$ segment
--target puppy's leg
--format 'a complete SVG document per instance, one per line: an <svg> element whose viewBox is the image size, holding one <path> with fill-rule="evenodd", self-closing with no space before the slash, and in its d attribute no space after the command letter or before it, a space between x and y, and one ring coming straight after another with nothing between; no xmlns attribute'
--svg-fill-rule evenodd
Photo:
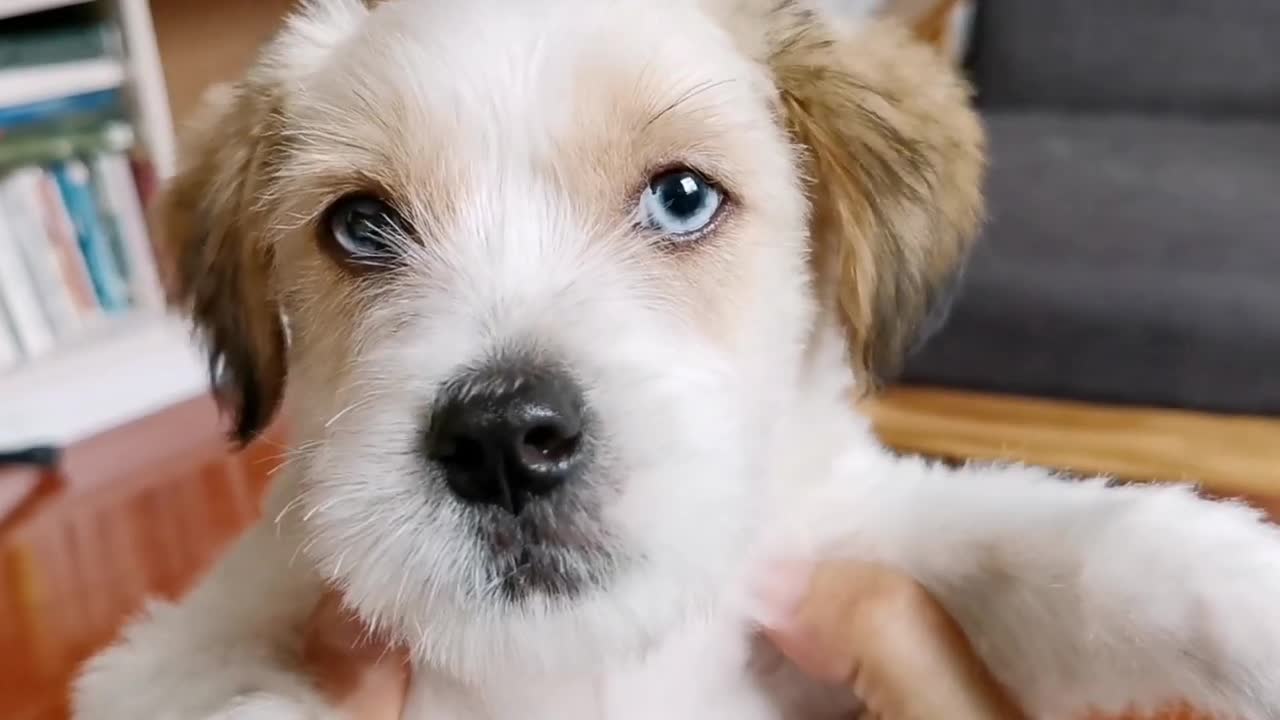
<svg viewBox="0 0 1280 720"><path fill-rule="evenodd" d="M177 604L156 603L126 629L118 643L88 662L73 689L73 717L77 720L248 720L258 718L277 720L310 720L329 717L327 710L307 680L293 670L300 640L299 628L317 602L322 586L301 557L293 561L296 543L267 521L252 529L189 595Z"/></svg>
<svg viewBox="0 0 1280 720"><path fill-rule="evenodd" d="M1035 468L971 466L956 470L915 459L899 459L864 451L842 459L831 494L809 512L809 528L828 528L837 542L826 550L887 562L906 570L925 583L961 622L980 652L1036 718L1075 718L1086 706L1114 712L1132 705L1147 709L1183 698L1203 709L1254 720L1280 718L1280 531L1240 504L1209 502L1180 487L1108 487L1101 479L1072 483Z"/></svg>

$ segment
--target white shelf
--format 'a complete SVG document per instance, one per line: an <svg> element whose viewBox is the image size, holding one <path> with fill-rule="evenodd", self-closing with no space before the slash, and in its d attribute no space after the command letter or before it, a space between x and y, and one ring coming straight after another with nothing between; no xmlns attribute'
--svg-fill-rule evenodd
<svg viewBox="0 0 1280 720"><path fill-rule="evenodd" d="M122 61L110 58L95 59L16 68L0 71L0 107L15 106L67 97L80 94L121 87L128 76Z"/></svg>
<svg viewBox="0 0 1280 720"><path fill-rule="evenodd" d="M19 16L64 7L88 3L91 0L0 0L0 19Z"/></svg>
<svg viewBox="0 0 1280 720"><path fill-rule="evenodd" d="M154 315L130 319L101 337L61 349L13 371L0 374L0 449L47 443L62 445L81 440L208 391L207 367L205 359L192 340L188 324L174 317Z"/></svg>

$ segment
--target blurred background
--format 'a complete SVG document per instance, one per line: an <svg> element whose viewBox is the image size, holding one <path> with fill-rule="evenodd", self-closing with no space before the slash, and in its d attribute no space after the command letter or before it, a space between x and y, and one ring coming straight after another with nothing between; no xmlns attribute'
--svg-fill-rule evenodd
<svg viewBox="0 0 1280 720"><path fill-rule="evenodd" d="M895 14L968 71L991 135L990 222L948 310L913 354L902 379L865 406L889 446L950 461L1006 458L1134 481L1193 480L1215 495L1238 497L1280 511L1280 3L1276 0L825 0L843 12ZM204 363L181 320L165 314L159 268L145 220L147 205L177 162L174 135L210 83L237 79L293 3L283 0L0 0L0 719L55 720L66 716L66 681L81 659L108 640L148 594L178 595L256 515L258 497L283 453L286 429L276 428L242 453L231 453L207 390Z"/></svg>

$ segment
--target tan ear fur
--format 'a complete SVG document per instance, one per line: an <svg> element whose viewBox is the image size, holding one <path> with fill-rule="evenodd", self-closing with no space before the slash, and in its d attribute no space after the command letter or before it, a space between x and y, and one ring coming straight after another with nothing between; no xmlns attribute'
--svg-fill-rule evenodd
<svg viewBox="0 0 1280 720"><path fill-rule="evenodd" d="M219 86L207 92L195 122L188 129L182 154L184 165L159 198L155 214L172 302L191 316L208 349L211 375L219 404L234 417L233 436L245 444L268 424L282 398L286 372L284 330L270 270L272 255L261 234L264 225L260 201L278 140L277 124L270 96L247 83L235 87Z"/></svg>
<svg viewBox="0 0 1280 720"><path fill-rule="evenodd" d="M369 11L361 0L308 0L289 16L280 32L263 48L247 77L237 84L217 86L207 91L194 122L185 130L180 156L183 166L160 197L155 215L174 304L189 312L208 346L211 375L219 402L234 418L233 436L244 444L265 428L282 402L287 369L286 332L272 275L272 250L266 234L272 227L266 208L270 180L282 162L285 146L284 93L323 67L332 51L360 28Z"/></svg>
<svg viewBox="0 0 1280 720"><path fill-rule="evenodd" d="M818 288L824 303L838 313L847 330L850 358L864 390L897 371L929 314L955 278L971 244L982 214L981 186L985 167L985 138L965 83L949 62L894 23L878 20L856 28L840 27L808 5L794 0L738 0L730 26L738 34L751 24L758 25L752 45L772 72L790 134L806 149L812 208L812 233Z"/></svg>

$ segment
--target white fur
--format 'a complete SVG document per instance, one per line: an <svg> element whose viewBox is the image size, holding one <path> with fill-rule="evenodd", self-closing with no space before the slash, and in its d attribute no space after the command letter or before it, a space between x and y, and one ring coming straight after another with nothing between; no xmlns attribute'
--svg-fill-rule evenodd
<svg viewBox="0 0 1280 720"><path fill-rule="evenodd" d="M787 440L802 443L788 472L776 476L787 510L778 514L764 552L799 558L813 553L880 560L904 568L925 582L960 620L988 662L1037 718L1072 718L1087 705L1113 710L1183 699L1246 718L1275 718L1280 697L1280 618L1270 607L1280 592L1278 533L1243 506L1203 502L1182 488L1107 488L1100 481L1070 482L1035 468L973 466L957 470L889 455L870 438L860 420L833 403L824 408L817 400L788 425ZM272 693L271 703L294 699L300 717L324 717L300 679L291 677L267 650L272 642L287 645L307 605L297 595L299 568L274 549L281 540L261 530L251 533L193 597L133 628L124 644L97 660L79 685L79 718L204 717L237 702L228 718L266 717L231 691ZM686 622L641 660L619 658L598 673L557 675L528 671L473 688L427 666L418 666L408 719L471 720L482 718L721 718L844 717L838 713L797 714L773 706L788 690L749 672L750 600L735 595L733 584L725 586L718 612ZM804 706L847 710L827 690L799 693ZM825 475L816 458L828 457ZM546 643L565 642L549 632Z"/></svg>
<svg viewBox="0 0 1280 720"><path fill-rule="evenodd" d="M1069 718L1088 706L1116 709L1182 698L1252 720L1280 718L1280 615L1267 609L1280 592L1280 537L1251 510L1197 500L1187 490L1069 483L1036 468L972 466L956 470L890 454L846 401L854 382L834 320L817 307L808 279L807 204L793 149L775 120L768 76L697 4L682 0L389 2L371 12L344 0L319 4L293 21L255 73L274 87L294 129L264 204L277 204L271 241L293 335L287 415L298 446L268 505L267 516L183 602L154 607L86 668L74 691L77 720L326 718L330 712L295 667L300 627L326 582L340 586L356 612L413 648L414 696L405 720L581 718L836 718L853 709L853 698L812 686L788 666L765 671L753 662L755 609L743 589L771 556L870 558L890 563L921 579L959 619L986 659L1035 717ZM570 602L536 599L516 610L489 594L469 508L441 488L411 451L439 387L462 368L517 344L532 344L574 369L607 433L607 494L596 519L611 537L610 582ZM733 177L745 219L729 259L702 268L726 288L723 306L699 307L699 280L590 209L607 204L582 192L624 192L627 178L565 178L566 154L603 152L626 137L613 108L567 102L589 69L661 104L709 84L684 111L715 130L685 150ZM412 212L428 239L413 248L412 272L381 288L351 327L326 325L333 314L304 221L322 212L326 180L356 167L394 168L403 186L447 185L460 201L446 220L423 200Z"/></svg>

